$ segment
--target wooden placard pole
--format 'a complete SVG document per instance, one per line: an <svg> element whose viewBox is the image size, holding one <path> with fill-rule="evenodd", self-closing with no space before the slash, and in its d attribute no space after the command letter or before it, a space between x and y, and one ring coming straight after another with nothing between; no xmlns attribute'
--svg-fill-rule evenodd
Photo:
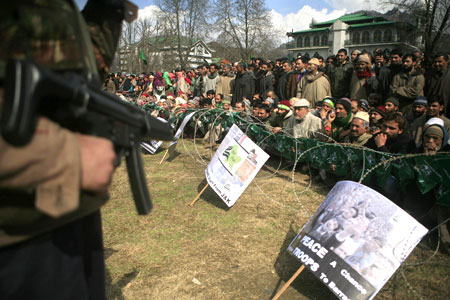
<svg viewBox="0 0 450 300"><path fill-rule="evenodd" d="M161 165L165 158L168 153L169 149L167 149L164 155L159 164Z"/></svg>
<svg viewBox="0 0 450 300"><path fill-rule="evenodd" d="M208 182L205 186L196 197L196 198L188 205L192 207L199 198L209 185L209 184Z"/></svg>
<svg viewBox="0 0 450 300"><path fill-rule="evenodd" d="M298 276L304 269L305 267L303 264L296 272L285 284L272 299L273 300L277 300Z"/></svg>

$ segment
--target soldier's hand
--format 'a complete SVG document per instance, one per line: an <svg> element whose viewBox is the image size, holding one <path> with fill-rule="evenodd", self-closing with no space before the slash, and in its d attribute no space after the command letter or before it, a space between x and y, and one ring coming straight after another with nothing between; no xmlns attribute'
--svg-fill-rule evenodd
<svg viewBox="0 0 450 300"><path fill-rule="evenodd" d="M79 134L77 135L80 151L82 168L81 189L103 194L106 194L109 185L111 181L115 166L116 156L113 145L109 140L102 138Z"/></svg>

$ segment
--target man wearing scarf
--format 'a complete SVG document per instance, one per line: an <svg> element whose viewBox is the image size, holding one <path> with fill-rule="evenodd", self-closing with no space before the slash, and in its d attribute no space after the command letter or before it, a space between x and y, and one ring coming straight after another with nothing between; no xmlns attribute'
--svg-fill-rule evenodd
<svg viewBox="0 0 450 300"><path fill-rule="evenodd" d="M315 102L323 99L327 96L331 95L331 90L330 83L327 76L322 72L319 71L320 61L316 58L311 58L308 63L307 72L306 76L303 76L297 87L297 98L303 98L307 99L310 103L312 107L316 107Z"/></svg>
<svg viewBox="0 0 450 300"><path fill-rule="evenodd" d="M332 137L334 141L342 142L346 135L350 134L351 128L351 124L353 117L351 106L351 101L347 98L342 98L337 101L335 106L336 112L336 118L332 122Z"/></svg>
<svg viewBox="0 0 450 300"><path fill-rule="evenodd" d="M372 69L372 64L371 59L368 54L360 54L355 65L355 70L351 79L350 86L350 99L368 99L369 94L376 92L378 88L378 80L375 74Z"/></svg>

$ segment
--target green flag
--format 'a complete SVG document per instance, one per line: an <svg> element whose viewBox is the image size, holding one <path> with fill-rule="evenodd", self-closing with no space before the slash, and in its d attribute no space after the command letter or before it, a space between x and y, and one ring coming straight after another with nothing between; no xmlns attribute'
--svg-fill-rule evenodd
<svg viewBox="0 0 450 300"><path fill-rule="evenodd" d="M140 57L139 57L142 61L143 59L144 64L147 65L147 59L142 48L141 47L140 53Z"/></svg>

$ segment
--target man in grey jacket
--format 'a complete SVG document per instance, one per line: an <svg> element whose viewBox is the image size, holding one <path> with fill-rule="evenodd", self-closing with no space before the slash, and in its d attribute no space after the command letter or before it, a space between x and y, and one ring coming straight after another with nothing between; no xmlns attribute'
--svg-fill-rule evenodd
<svg viewBox="0 0 450 300"><path fill-rule="evenodd" d="M310 102L305 99L292 98L291 100L294 100L294 115L291 117L286 129L294 138L311 138L315 137L317 133L321 131L323 127L321 119L313 115L309 110L310 106Z"/></svg>

